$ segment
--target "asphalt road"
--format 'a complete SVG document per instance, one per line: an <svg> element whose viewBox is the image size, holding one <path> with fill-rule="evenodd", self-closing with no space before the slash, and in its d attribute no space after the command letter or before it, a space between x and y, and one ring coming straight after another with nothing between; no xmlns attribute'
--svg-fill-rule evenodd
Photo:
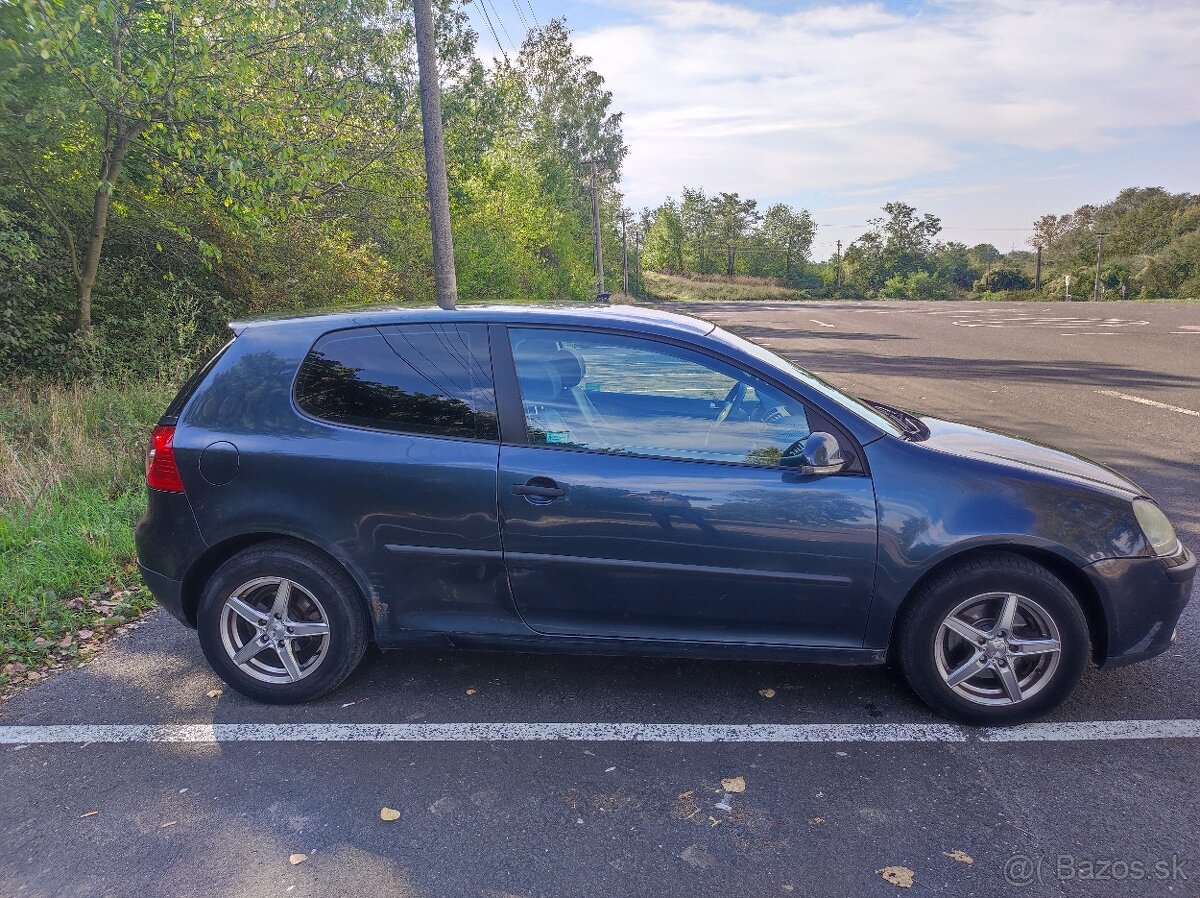
<svg viewBox="0 0 1200 898"><path fill-rule="evenodd" d="M1198 738L994 743L969 735L958 742L674 742L598 741L236 742L0 745L0 896L527 896L859 896L907 894L876 871L902 865L916 874L912 895L1200 895L1200 806L1195 787L1200 751ZM1051 304L881 303L691 307L862 395L1062 445L1128 472L1163 503L1187 544L1199 548L1200 304ZM776 664L430 652L372 657L342 689L318 704L291 709L257 707L232 692L207 697L220 683L204 664L192 633L158 614L88 665L48 681L0 708L0 726L49 724L609 722L712 724L861 724L866 734L886 724L939 724L887 671ZM1087 675L1077 694L1051 718L1056 722L1200 718L1200 601L1182 620L1180 642L1168 655L1136 667ZM746 791L726 796L721 779L743 776ZM379 820L383 805L401 811L395 823Z"/></svg>

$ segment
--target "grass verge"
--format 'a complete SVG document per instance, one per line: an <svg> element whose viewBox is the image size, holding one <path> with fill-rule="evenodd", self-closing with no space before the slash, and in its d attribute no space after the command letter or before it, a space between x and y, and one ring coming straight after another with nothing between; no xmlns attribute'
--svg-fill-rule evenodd
<svg viewBox="0 0 1200 898"><path fill-rule="evenodd" d="M731 283L723 278L673 275L645 270L643 274L646 292L652 299L679 302L715 302L805 300L813 298L803 291L781 285L769 279L738 277Z"/></svg>
<svg viewBox="0 0 1200 898"><path fill-rule="evenodd" d="M132 383L46 387L15 387L0 392L0 691L42 677L47 671L86 658L107 633L151 607L149 596L141 587L134 564L133 526L145 509L141 458L149 431L168 401L173 388L163 384Z"/></svg>

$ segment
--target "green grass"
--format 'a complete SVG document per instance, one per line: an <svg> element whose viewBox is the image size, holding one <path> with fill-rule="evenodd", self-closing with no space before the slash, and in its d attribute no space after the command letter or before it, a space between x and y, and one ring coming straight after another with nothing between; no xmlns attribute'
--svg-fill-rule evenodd
<svg viewBox="0 0 1200 898"><path fill-rule="evenodd" d="M0 395L0 685L21 677L25 668L67 663L88 650L98 636L149 607L148 595L140 588L134 564L133 526L145 509L141 458L149 432L169 399L171 388L158 384L135 384L5 389Z"/></svg>
<svg viewBox="0 0 1200 898"><path fill-rule="evenodd" d="M813 298L802 291L780 285L769 279L738 277L732 283L723 278L684 276L648 271L643 273L646 291L650 298L663 301L682 302L726 302L749 301L805 300Z"/></svg>

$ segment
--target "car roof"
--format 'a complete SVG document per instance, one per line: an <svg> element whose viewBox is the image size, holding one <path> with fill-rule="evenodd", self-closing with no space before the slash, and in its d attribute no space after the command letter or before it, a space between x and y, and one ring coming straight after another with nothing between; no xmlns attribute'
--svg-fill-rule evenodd
<svg viewBox="0 0 1200 898"><path fill-rule="evenodd" d="M353 310L335 311L312 315L264 318L230 322L231 329L239 335L247 330L298 330L317 334L350 327L443 321L510 324L528 326L555 325L623 326L636 331L672 332L698 336L706 335L716 330L716 325L698 318L653 308L628 305L597 305L547 306L497 305L461 306L454 310L444 310L437 307L377 307Z"/></svg>

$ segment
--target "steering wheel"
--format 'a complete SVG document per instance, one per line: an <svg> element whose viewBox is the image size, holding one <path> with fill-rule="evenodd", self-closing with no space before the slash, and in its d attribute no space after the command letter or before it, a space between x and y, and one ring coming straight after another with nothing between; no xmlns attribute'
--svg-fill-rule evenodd
<svg viewBox="0 0 1200 898"><path fill-rule="evenodd" d="M729 391L723 402L723 406L715 419L709 427L704 438L704 447L708 448L712 436L718 427L728 419L732 411L744 401L749 386L743 382L737 382Z"/></svg>

